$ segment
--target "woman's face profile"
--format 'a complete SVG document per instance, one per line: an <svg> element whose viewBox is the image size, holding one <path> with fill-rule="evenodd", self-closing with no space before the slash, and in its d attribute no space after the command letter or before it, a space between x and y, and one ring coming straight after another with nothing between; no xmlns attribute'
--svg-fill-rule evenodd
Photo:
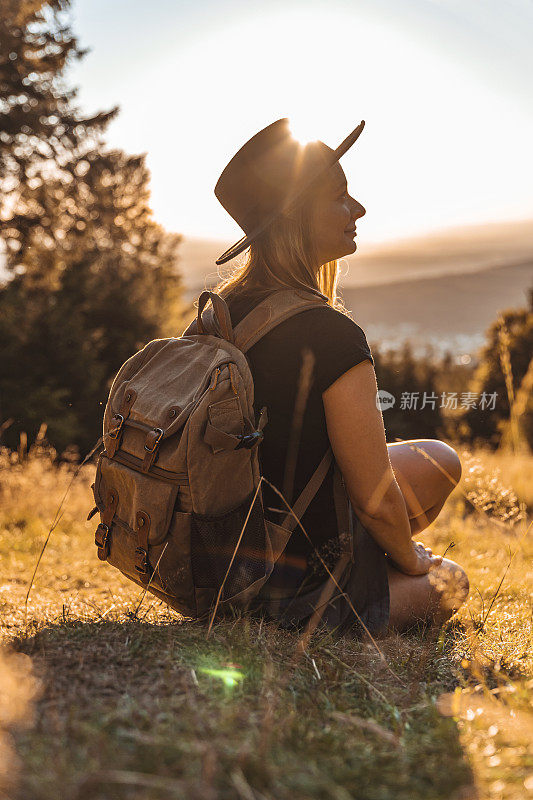
<svg viewBox="0 0 533 800"><path fill-rule="evenodd" d="M338 161L325 174L325 178L317 188L314 205L311 214L311 228L320 265L355 252L357 248L355 240L355 222L366 213L366 209L349 194L345 174Z"/></svg>

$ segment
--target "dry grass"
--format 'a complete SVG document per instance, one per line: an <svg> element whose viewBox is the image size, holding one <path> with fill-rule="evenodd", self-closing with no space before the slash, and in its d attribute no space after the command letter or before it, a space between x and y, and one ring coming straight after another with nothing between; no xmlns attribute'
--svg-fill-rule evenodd
<svg viewBox="0 0 533 800"><path fill-rule="evenodd" d="M422 633L379 642L388 663L384 664L372 646L317 631L303 656L295 658L296 636L272 624L246 618L216 622L208 640L205 628L184 621L147 595L134 618L141 591L97 558L93 544L94 521L84 522L92 503L89 489L94 467L86 466L73 485L62 516L45 551L25 609L25 598L33 569L71 474L69 466L53 467L44 451L34 451L22 465L1 453L0 552L1 556L0 621L4 641L17 656L3 655L0 724L14 739L4 739L3 781L8 797L36 800L122 798L222 798L284 800L289 798L431 800L439 798L524 798L533 792L533 763L528 750L533 732L530 701L533 684L532 627L532 544L522 512L531 505L533 459L464 453L464 477L437 520L422 537L439 552L454 542L450 555L466 567L473 587L467 604L442 632L437 644ZM6 770L7 745L17 750L20 768ZM479 510L469 514L462 488Z"/></svg>

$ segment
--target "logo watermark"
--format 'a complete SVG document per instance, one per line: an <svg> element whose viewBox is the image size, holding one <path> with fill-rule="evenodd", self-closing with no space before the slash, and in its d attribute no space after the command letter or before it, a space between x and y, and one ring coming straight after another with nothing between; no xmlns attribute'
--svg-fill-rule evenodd
<svg viewBox="0 0 533 800"><path fill-rule="evenodd" d="M438 395L434 392L401 392L398 410L422 410L429 407L433 409L440 408L451 410L462 409L472 409L484 411L490 411L495 410L497 393L473 392L443 392ZM376 395L376 405L379 410L385 411L393 407L396 402L396 397L388 391L380 389Z"/></svg>
<svg viewBox="0 0 533 800"><path fill-rule="evenodd" d="M378 390L376 397L376 404L377 408L383 411L393 407L397 399L390 393L384 390Z"/></svg>

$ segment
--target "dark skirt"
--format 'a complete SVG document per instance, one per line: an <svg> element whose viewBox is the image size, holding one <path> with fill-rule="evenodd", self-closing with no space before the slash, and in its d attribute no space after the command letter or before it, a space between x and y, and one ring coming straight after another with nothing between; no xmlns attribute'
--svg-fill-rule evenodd
<svg viewBox="0 0 533 800"><path fill-rule="evenodd" d="M307 591L303 588L290 597L275 597L269 594L267 582L252 610L265 612L269 618L277 619L282 627L303 629L313 615L316 609L320 608L318 625L333 630L340 635L349 635L360 639L366 630L374 637L385 632L389 619L389 591L386 556L353 512L353 559L336 579L340 589L328 578L319 586ZM325 595L324 589L327 582L334 589Z"/></svg>

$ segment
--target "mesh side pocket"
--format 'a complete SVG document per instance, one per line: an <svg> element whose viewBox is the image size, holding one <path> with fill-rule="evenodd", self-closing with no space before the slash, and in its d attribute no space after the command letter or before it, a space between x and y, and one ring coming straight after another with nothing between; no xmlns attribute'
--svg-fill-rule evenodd
<svg viewBox="0 0 533 800"><path fill-rule="evenodd" d="M218 589L223 581L253 499L252 493L244 503L235 509L219 516L208 516L192 513L191 544L191 557L194 582L197 587ZM265 524L260 494L258 493L249 517L229 573L224 585L222 600L230 598L246 588L266 574L265 554L266 536Z"/></svg>

